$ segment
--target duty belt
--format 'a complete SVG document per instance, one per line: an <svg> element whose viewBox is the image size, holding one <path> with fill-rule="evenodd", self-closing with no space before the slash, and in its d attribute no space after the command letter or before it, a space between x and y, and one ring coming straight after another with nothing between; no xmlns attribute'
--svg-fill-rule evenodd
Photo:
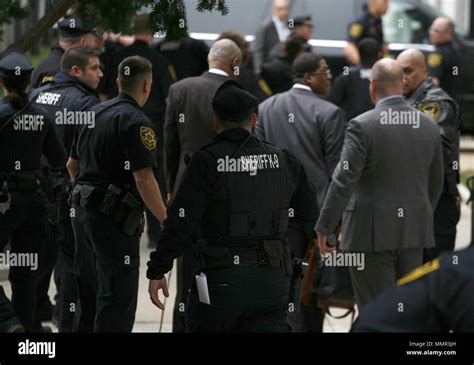
<svg viewBox="0 0 474 365"><path fill-rule="evenodd" d="M84 184L77 184L73 189L70 196L70 204L74 206L79 205L84 208L99 210L104 215L112 217L114 222L120 224L123 232L130 236L134 236L137 233L142 233L144 226L144 206L142 202L137 199L128 191L128 187L122 189L110 183L108 190L97 187Z"/></svg>
<svg viewBox="0 0 474 365"><path fill-rule="evenodd" d="M0 172L0 185L3 190L22 192L29 192L40 191L41 187L41 174L35 171L30 172Z"/></svg>
<svg viewBox="0 0 474 365"><path fill-rule="evenodd" d="M196 254L199 265L204 269L219 269L261 265L265 265L269 268L282 268L287 276L291 276L292 272L292 265L289 247L283 244L283 240L280 239L270 240L265 239L260 241L259 245L250 244L239 246L208 245L208 241L199 241L197 247Z"/></svg>

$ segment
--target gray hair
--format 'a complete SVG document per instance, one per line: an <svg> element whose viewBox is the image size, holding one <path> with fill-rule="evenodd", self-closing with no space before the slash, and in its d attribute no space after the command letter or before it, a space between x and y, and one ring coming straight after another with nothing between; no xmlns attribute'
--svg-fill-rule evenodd
<svg viewBox="0 0 474 365"><path fill-rule="evenodd" d="M208 59L209 62L222 61L227 62L231 62L235 58L242 59L242 55L240 50L238 46L232 40L228 39L222 39L215 42L211 48L209 52Z"/></svg>

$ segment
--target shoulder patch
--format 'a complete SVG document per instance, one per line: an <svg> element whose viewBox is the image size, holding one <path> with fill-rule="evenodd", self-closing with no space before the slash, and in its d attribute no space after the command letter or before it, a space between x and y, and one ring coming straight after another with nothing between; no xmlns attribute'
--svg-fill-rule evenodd
<svg viewBox="0 0 474 365"><path fill-rule="evenodd" d="M272 91L266 81L262 79L259 79L258 81L258 85L263 92L268 96L272 96L273 95Z"/></svg>
<svg viewBox="0 0 474 365"><path fill-rule="evenodd" d="M361 35L363 30L363 26L359 23L354 23L350 26L349 33L353 38L359 38Z"/></svg>
<svg viewBox="0 0 474 365"><path fill-rule="evenodd" d="M443 58L440 52L433 52L428 56L427 61L428 65L433 68L436 68L440 66L442 62Z"/></svg>
<svg viewBox="0 0 474 365"><path fill-rule="evenodd" d="M397 285L403 285L416 280L426 275L431 272L438 270L440 267L440 259L438 258L434 260L429 262L428 262L422 266L412 271L397 281Z"/></svg>
<svg viewBox="0 0 474 365"><path fill-rule="evenodd" d="M155 149L157 145L156 137L155 133L152 128L143 126L141 126L140 129L140 134L141 140L143 144L147 149L151 151Z"/></svg>
<svg viewBox="0 0 474 365"><path fill-rule="evenodd" d="M46 76L45 75L42 79L40 84L51 82L54 78L54 76L50 75Z"/></svg>
<svg viewBox="0 0 474 365"><path fill-rule="evenodd" d="M417 108L425 114L429 115L430 116L436 121L438 121L440 116L440 107L438 102L425 102L427 103L423 103Z"/></svg>

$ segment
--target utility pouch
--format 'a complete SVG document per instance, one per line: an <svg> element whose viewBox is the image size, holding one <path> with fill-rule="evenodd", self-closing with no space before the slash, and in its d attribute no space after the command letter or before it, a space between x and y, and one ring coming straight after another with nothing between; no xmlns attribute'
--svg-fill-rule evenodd
<svg viewBox="0 0 474 365"><path fill-rule="evenodd" d="M72 190L69 196L68 203L72 206L76 206L79 204L80 200L80 193L83 186L81 185L76 185Z"/></svg>
<svg viewBox="0 0 474 365"><path fill-rule="evenodd" d="M32 192L38 190L39 186L39 181L35 175L36 174L30 173L26 173L18 172L17 174L17 178L16 182L17 186L17 191L22 192Z"/></svg>
<svg viewBox="0 0 474 365"><path fill-rule="evenodd" d="M281 267L281 263L283 255L284 248L281 240L263 240L263 251L266 264L268 268L277 268Z"/></svg>
<svg viewBox="0 0 474 365"><path fill-rule="evenodd" d="M94 187L86 185L83 185L81 190L80 193L80 206L83 208L90 206L94 198L95 193L97 189Z"/></svg>
<svg viewBox="0 0 474 365"><path fill-rule="evenodd" d="M106 195L100 207L100 211L104 214L107 215L111 215L114 211L117 204L116 204L120 195L122 191L121 189L112 184L110 184L107 191Z"/></svg>
<svg viewBox="0 0 474 365"><path fill-rule="evenodd" d="M138 227L143 226L144 214L143 209L139 208L141 209L136 209L130 212L126 217L122 227L122 232L126 234L131 237L139 233L140 229L141 228Z"/></svg>

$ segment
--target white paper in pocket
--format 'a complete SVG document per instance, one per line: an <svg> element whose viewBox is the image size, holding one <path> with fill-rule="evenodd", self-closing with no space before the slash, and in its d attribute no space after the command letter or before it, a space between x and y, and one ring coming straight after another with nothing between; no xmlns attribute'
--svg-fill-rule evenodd
<svg viewBox="0 0 474 365"><path fill-rule="evenodd" d="M210 300L208 287L207 278L205 274L204 273L200 273L200 275L195 275L197 287L199 300L200 302L205 304L210 305Z"/></svg>

